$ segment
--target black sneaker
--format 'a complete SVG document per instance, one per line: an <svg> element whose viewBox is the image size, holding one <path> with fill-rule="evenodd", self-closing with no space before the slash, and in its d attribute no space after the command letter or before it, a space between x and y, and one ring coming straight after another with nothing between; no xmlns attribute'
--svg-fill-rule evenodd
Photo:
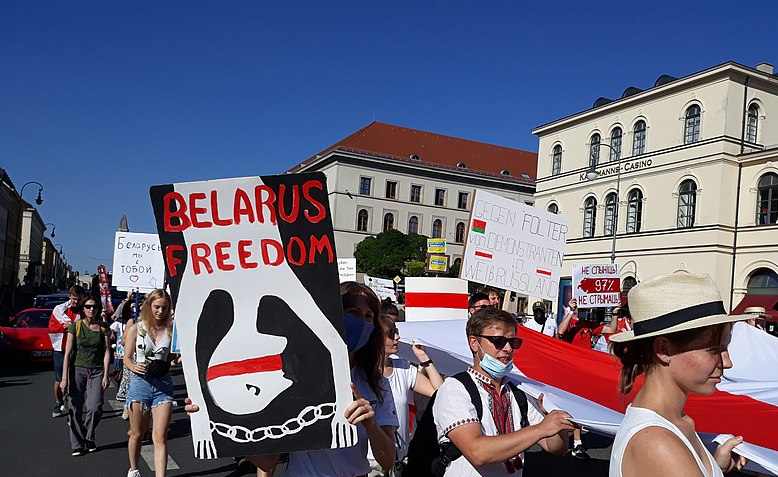
<svg viewBox="0 0 778 477"><path fill-rule="evenodd" d="M61 417L67 414L64 410L64 404L60 402L56 402L52 409L51 416L53 418Z"/></svg>
<svg viewBox="0 0 778 477"><path fill-rule="evenodd" d="M571 452L571 455L576 458L583 460L587 460L591 458L590 457L587 452L585 448L581 445L579 444L574 447Z"/></svg>
<svg viewBox="0 0 778 477"><path fill-rule="evenodd" d="M88 443L87 444L86 451L89 453L95 452L97 449L96 443L90 442Z"/></svg>
<svg viewBox="0 0 778 477"><path fill-rule="evenodd" d="M80 448L76 449L74 449L71 454L73 456L81 456L85 454L86 453L84 449Z"/></svg>

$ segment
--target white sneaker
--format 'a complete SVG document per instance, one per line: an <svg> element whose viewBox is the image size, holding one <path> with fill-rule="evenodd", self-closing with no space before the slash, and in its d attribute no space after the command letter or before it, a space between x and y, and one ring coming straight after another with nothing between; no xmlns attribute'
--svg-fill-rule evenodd
<svg viewBox="0 0 778 477"><path fill-rule="evenodd" d="M141 474L139 470L137 469L132 469L128 471L127 476L128 477L141 477Z"/></svg>

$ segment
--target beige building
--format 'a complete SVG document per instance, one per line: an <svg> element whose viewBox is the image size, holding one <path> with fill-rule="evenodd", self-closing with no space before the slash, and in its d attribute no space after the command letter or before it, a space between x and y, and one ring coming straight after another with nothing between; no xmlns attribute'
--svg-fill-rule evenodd
<svg viewBox="0 0 778 477"><path fill-rule="evenodd" d="M727 307L737 305L746 296L778 295L778 78L769 64L761 64L753 68L729 62L680 78L662 75L646 90L630 87L617 99L599 98L590 109L538 126L532 131L540 138L535 200L538 206L566 215L571 228L562 276L570 276L573 263L609 263L615 238L615 260L621 267L622 282L627 286L642 279L680 269L707 273L718 283Z"/></svg>
<svg viewBox="0 0 778 477"><path fill-rule="evenodd" d="M475 188L487 190L518 201L533 203L534 181L537 157L536 153L431 133L378 122L374 122L293 168L288 172L321 171L326 173L338 258L352 257L357 244L365 238L391 228L404 232L446 238L452 265L462 257L465 233Z"/></svg>
<svg viewBox="0 0 778 477"><path fill-rule="evenodd" d="M43 235L46 228L43 221L36 208L23 201L20 249L19 255L18 282L24 285L40 286L42 282L43 246Z"/></svg>

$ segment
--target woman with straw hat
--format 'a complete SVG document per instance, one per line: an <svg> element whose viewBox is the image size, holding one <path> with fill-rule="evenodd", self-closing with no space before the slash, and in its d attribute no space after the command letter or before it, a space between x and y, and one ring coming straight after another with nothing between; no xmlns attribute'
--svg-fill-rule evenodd
<svg viewBox="0 0 778 477"><path fill-rule="evenodd" d="M733 469L741 469L746 459L733 453L732 449L743 441L742 437L733 437L721 445L712 456L695 432L694 421L683 412L689 393L708 395L714 393L725 369L733 367L727 349L731 336L732 322L747 320L748 316L731 316L726 314L720 294L709 276L680 271L643 282L629 291L629 300L634 329L611 336L615 354L622 362L620 389L625 395L630 392L637 377L644 373L646 381L628 408L614 442L611 455L609 476L613 477L676 476L715 477Z"/></svg>

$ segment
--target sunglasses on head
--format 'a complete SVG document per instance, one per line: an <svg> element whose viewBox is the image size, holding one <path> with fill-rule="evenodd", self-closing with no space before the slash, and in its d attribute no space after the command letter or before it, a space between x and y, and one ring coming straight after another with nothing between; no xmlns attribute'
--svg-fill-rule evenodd
<svg viewBox="0 0 778 477"><path fill-rule="evenodd" d="M82 308L87 309L93 309L97 307L97 305L93 304L86 304L82 306L84 307Z"/></svg>
<svg viewBox="0 0 778 477"><path fill-rule="evenodd" d="M521 347L522 343L522 339L517 337L512 337L510 338L503 336L476 335L477 337L486 339L492 343L498 350L505 348L506 343L510 343L512 349L517 349Z"/></svg>

